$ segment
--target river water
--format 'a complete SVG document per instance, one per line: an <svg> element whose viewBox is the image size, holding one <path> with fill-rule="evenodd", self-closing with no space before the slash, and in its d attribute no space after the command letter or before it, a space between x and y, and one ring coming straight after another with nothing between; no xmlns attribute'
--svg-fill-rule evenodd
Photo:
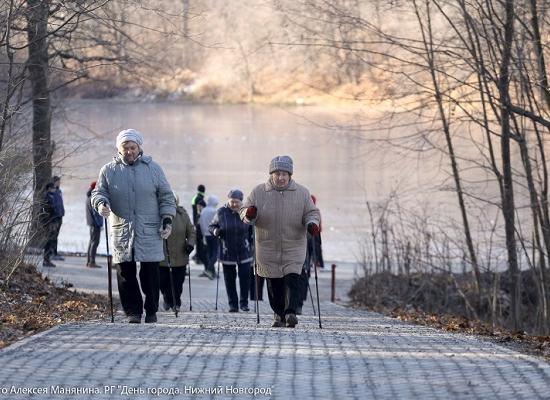
<svg viewBox="0 0 550 400"><path fill-rule="evenodd" d="M407 194L404 201L420 204L433 210L455 203L454 196L438 192L435 200L433 191L427 189L446 174L438 160L418 162L416 158L405 158L398 152L383 150L346 129L334 127L354 120L358 114L368 119L368 111L313 107L285 107L251 105L193 105L166 102L156 103L91 100L77 100L56 110L53 134L57 149L55 174L61 175L66 212L59 240L59 249L66 251L85 251L88 238L88 229L85 222L85 194L90 182L96 179L101 166L110 161L115 154L115 138L120 129L135 128L144 135L144 153L152 156L163 168L173 189L179 194L182 203L190 212L190 203L198 184L205 184L208 194L214 194L224 201L230 188L239 187L247 194L257 184L267 180L269 162L276 155L290 155L294 161L294 179L316 195L323 220L323 247L326 260L356 262L371 226L365 202L383 201L398 186ZM104 252L104 235L99 249ZM328 123L334 128L326 129Z"/></svg>

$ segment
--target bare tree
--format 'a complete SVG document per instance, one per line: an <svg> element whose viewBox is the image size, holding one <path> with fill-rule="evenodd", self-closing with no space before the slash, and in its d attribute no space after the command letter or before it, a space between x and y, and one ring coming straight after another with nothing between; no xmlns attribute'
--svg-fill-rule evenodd
<svg viewBox="0 0 550 400"><path fill-rule="evenodd" d="M3 3L0 15L3 20L0 42L1 56L4 62L0 67L5 73L1 82L0 156L5 160L14 159L7 153L14 151L12 138L17 134L24 138L26 130L32 132L32 147L33 183L32 232L39 233L40 229L39 216L42 208L43 190L52 177L52 159L55 148L51 134L52 111L51 94L79 80L91 77L90 71L97 66L120 61L113 52L116 43L101 41L91 28L95 24L101 24L112 29L111 20L98 18L98 12L107 4L109 0L99 0L88 2L73 1L69 2L52 0L44 1L26 0L19 2L11 1ZM29 126L21 117L16 125L13 120L19 116L22 109L30 106L32 113L32 121ZM38 245L40 234L30 236L36 239ZM17 146L21 146L20 139Z"/></svg>
<svg viewBox="0 0 550 400"><path fill-rule="evenodd" d="M277 1L279 8L287 10L302 36L295 38L294 45L315 49L328 49L335 54L345 52L362 61L364 70L379 71L385 79L386 94L402 111L400 122L409 120L418 133L415 140L411 134L406 145L400 138L387 140L388 144L398 146L403 151L425 151L426 146L447 156L457 197L467 258L474 273L478 294L477 309L495 309L495 279L489 285L481 272L495 261L487 258L483 264L477 256L476 244L478 240L471 229L470 217L478 206L482 212L497 209L502 215L502 224L496 225L494 232L503 236L508 278L498 280L510 293L509 326L513 329L522 329L527 316L522 306L519 244L526 263L537 268L537 283L540 295L538 306L548 329L548 293L547 270L549 263L548 177L545 149L545 134L550 125L548 117L549 100L545 61L548 49L544 41L548 32L545 6L535 0L512 1L473 0L426 0L409 2L375 3L375 18L364 18L362 13L338 3L330 3L320 0L305 0L290 4ZM314 26L320 22L334 25L339 31L354 32L353 40L341 40L330 37ZM488 186L498 188L499 198L488 196L481 188ZM486 181L468 179L471 170L476 170ZM401 17L398 24L387 14L382 16L387 8ZM531 209L531 219L526 219L521 210L526 206ZM400 257L407 266L411 266L411 256ZM535 264L528 246L539 255ZM533 234L526 234L522 226L528 226ZM462 145L459 149L453 145L458 140ZM433 124L436 120L441 124L439 129ZM391 121L397 121L394 111ZM368 141L369 131L363 134ZM439 247L431 238L432 246ZM416 22L416 29L410 24Z"/></svg>
<svg viewBox="0 0 550 400"><path fill-rule="evenodd" d="M475 274L478 297L478 308L481 304L481 294L482 286L480 269L477 260L477 256L474 247L466 205L464 198L464 193L462 187L462 182L456 156L450 127L449 118L446 114L444 107L444 99L440 87L439 80L437 75L440 68L436 66L436 58L437 53L434 48L430 6L430 2L426 0L424 14L419 8L416 0L413 2L422 37L422 42L425 49L425 55L433 89L435 100L447 146L447 152L451 166L462 220L464 233L470 261L472 267Z"/></svg>

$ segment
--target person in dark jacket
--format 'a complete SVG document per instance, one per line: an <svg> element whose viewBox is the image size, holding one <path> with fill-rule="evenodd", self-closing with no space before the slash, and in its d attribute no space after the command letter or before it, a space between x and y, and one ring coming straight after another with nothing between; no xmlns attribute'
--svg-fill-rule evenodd
<svg viewBox="0 0 550 400"><path fill-rule="evenodd" d="M174 191L174 196L176 200L176 214L173 220L172 232L164 244L164 248L165 260L160 263L160 290L163 296L164 306L164 310L174 309L179 311L181 306L181 297L185 280L186 271L189 258L189 254L193 251L196 241L195 229L188 214L184 208L179 205L179 198ZM170 279L170 272L168 266L168 254L170 263L172 267L172 275L174 287L174 297L172 294ZM175 296L175 305L172 303Z"/></svg>
<svg viewBox="0 0 550 400"><path fill-rule="evenodd" d="M200 227L199 221L200 215L202 208L206 207L205 194L205 185L199 184L197 188L197 194L193 198L191 202L192 209L193 225L195 226L196 236L196 251L194 257L193 257L196 262L206 265L206 249L203 243L203 234Z"/></svg>
<svg viewBox="0 0 550 400"><path fill-rule="evenodd" d="M86 220L89 227L90 236L87 251L87 260L86 267L93 268L99 268L102 267L96 264L96 255L98 246L100 241L101 231L103 224L103 217L92 207L90 199L92 191L95 189L96 181L93 181L90 186L87 192L86 205Z"/></svg>
<svg viewBox="0 0 550 400"><path fill-rule="evenodd" d="M43 200L42 209L40 215L40 220L44 234L44 244L43 263L43 267L56 267L56 265L50 261L54 253L57 228L57 223L55 209L55 192L56 190L53 183L49 182L46 186Z"/></svg>
<svg viewBox="0 0 550 400"><path fill-rule="evenodd" d="M324 268L324 262L322 250L322 241L321 237L322 229L322 223L320 223L319 228L319 234L311 238L315 247L314 250L315 250L313 254L316 257L313 261L314 265L322 269ZM311 197L315 206L317 200L315 196L312 193Z"/></svg>
<svg viewBox="0 0 550 400"><path fill-rule="evenodd" d="M309 280L311 276L311 267L315 268L314 261L312 254L313 246L315 246L315 237L307 233L307 245L306 256L300 277L300 291L301 295L299 299L298 304L299 304L296 309L296 314L301 316L304 302L307 300L309 285Z"/></svg>
<svg viewBox="0 0 550 400"><path fill-rule="evenodd" d="M229 303L229 312L238 312L239 308L243 311L249 311L248 302L248 296L250 281L250 271L253 258L251 249L252 241L252 226L248 225L241 221L239 213L243 198L243 192L237 189L229 191L227 203L222 207L218 209L209 227L209 231L220 240L221 248L219 255L223 268L224 279ZM239 279L240 295L238 297L236 286L237 270Z"/></svg>
<svg viewBox="0 0 550 400"><path fill-rule="evenodd" d="M309 285L308 285L311 274L311 268L324 268L324 263L322 255L321 239L322 223L321 221L319 224L319 234L314 236L308 233L307 236L307 246L306 257L300 277L301 283L301 297L296 312L300 316L302 313L303 304L307 299L308 291ZM316 206L316 198L312 193L311 198Z"/></svg>
<svg viewBox="0 0 550 400"><path fill-rule="evenodd" d="M64 261L64 257L58 254L58 239L60 231L62 225L62 221L65 213L64 205L61 188L60 190L61 178L58 176L54 176L52 181L55 189L54 194L54 202L53 206L54 208L54 224L55 230L53 238L53 256L51 257L53 260Z"/></svg>

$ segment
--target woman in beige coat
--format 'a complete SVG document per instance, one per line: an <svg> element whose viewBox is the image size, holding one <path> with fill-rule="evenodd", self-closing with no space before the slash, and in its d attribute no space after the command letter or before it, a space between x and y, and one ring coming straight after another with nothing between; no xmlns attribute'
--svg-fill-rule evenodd
<svg viewBox="0 0 550 400"><path fill-rule="evenodd" d="M258 275L266 278L270 305L274 312L274 327L293 327L297 324L296 309L299 305L300 287L299 278L306 255L306 231L314 235L319 234L320 212L312 202L309 190L292 180L293 162L289 156L277 156L271 162L269 168L269 178L267 182L256 186L243 204L240 214L243 221L255 226L256 261Z"/></svg>
<svg viewBox="0 0 550 400"><path fill-rule="evenodd" d="M160 273L159 277L160 283L160 290L163 296L164 306L164 310L174 309L179 311L181 304L181 296L183 289L183 285L185 281L186 269L189 259L189 254L193 251L196 241L196 234L195 229L188 214L183 207L179 206L179 199L176 193L174 193L176 201L176 214L173 220L172 231L171 236L164 242L164 248L165 260L160 263ZM169 271L167 260L167 252L166 245L167 243L173 274L175 298L176 303L174 306Z"/></svg>

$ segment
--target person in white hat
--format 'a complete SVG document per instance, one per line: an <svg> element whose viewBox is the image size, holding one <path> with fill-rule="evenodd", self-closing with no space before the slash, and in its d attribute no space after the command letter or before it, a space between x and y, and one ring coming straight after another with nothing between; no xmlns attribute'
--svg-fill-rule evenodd
<svg viewBox="0 0 550 400"><path fill-rule="evenodd" d="M164 258L163 239L167 239L171 232L173 218L176 212L175 198L169 184L161 167L142 152L143 140L142 135L134 129L120 131L116 139L117 155L114 160L102 167L96 186L92 193L91 204L104 218L109 218L110 234L113 246L113 260L116 265L118 288L122 306L131 323L140 323L144 308L146 313L145 323L156 322L159 299L159 264ZM143 300L137 278L137 262L140 262L139 278L142 290L145 296Z"/></svg>

